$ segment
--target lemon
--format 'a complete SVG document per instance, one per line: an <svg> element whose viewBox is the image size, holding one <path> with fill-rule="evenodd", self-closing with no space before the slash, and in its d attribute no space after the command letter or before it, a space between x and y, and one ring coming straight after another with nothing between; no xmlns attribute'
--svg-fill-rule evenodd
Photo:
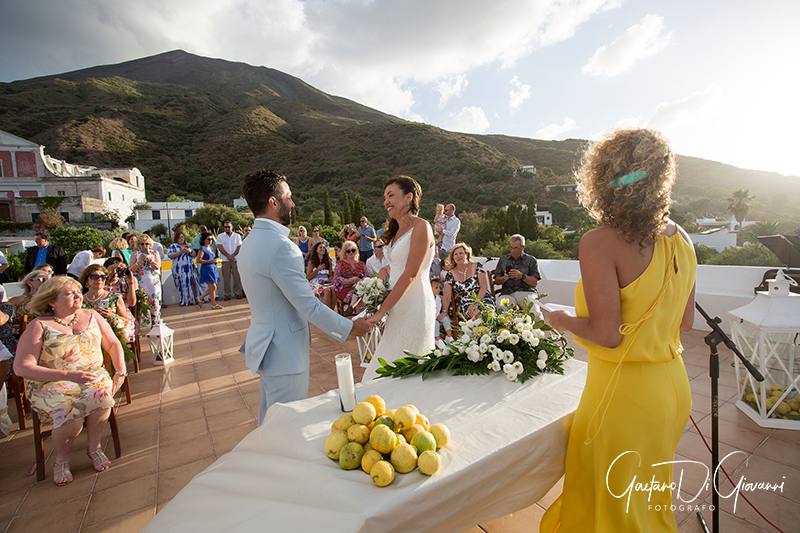
<svg viewBox="0 0 800 533"><path fill-rule="evenodd" d="M420 413L420 412L417 407L412 404L409 404L404 407L410 407L415 413L415 415L419 415Z"/></svg>
<svg viewBox="0 0 800 533"><path fill-rule="evenodd" d="M417 465L417 454L413 447L409 444L400 444L391 452L391 462L397 472L402 473L407 473L412 471Z"/></svg>
<svg viewBox="0 0 800 533"><path fill-rule="evenodd" d="M392 418L394 422L396 431L403 431L412 427L416 421L417 414L411 406L404 406L397 410Z"/></svg>
<svg viewBox="0 0 800 533"><path fill-rule="evenodd" d="M772 391L781 391L782 393L783 389L782 386L776 383L775 383L770 386L770 387Z"/></svg>
<svg viewBox="0 0 800 533"><path fill-rule="evenodd" d="M375 450L370 450L365 452L361 460L361 468L365 473L369 474L372 467L378 462L383 460L383 456Z"/></svg>
<svg viewBox="0 0 800 533"><path fill-rule="evenodd" d="M382 460L375 463L370 470L370 477L377 486L382 487L389 485L393 480L395 476L395 470L393 466L389 461Z"/></svg>
<svg viewBox="0 0 800 533"><path fill-rule="evenodd" d="M325 452L328 457L333 460L339 460L340 451L349 441L347 435L344 431L339 430L330 434L325 441Z"/></svg>
<svg viewBox="0 0 800 533"><path fill-rule="evenodd" d="M382 415L375 420L374 424L375 426L380 425L385 425L389 427L390 429L394 430L394 422L391 417L386 415Z"/></svg>
<svg viewBox="0 0 800 533"><path fill-rule="evenodd" d="M396 411L396 409L391 409L393 410L388 410L384 412L384 416L387 416L392 419L394 418L394 415Z"/></svg>
<svg viewBox="0 0 800 533"><path fill-rule="evenodd" d="M428 450L423 452L420 455L418 459L418 466L421 473L429 476L435 474L439 469L441 465L441 460L440 456L437 452Z"/></svg>
<svg viewBox="0 0 800 533"><path fill-rule="evenodd" d="M361 402L356 404L353 410L352 415L354 421L359 424L368 425L374 421L376 414L375 408L372 403L365 402Z"/></svg>
<svg viewBox="0 0 800 533"><path fill-rule="evenodd" d="M445 447L449 443L450 437L450 431L445 425L441 424L436 424L430 427L429 431L433 436L436 440L437 448Z"/></svg>
<svg viewBox="0 0 800 533"><path fill-rule="evenodd" d="M342 447L339 454L339 463L342 469L347 470L352 470L357 468L361 465L361 460L364 454L363 447L358 442L350 442Z"/></svg>
<svg viewBox="0 0 800 533"><path fill-rule="evenodd" d="M430 422L426 416L422 414L418 414L416 419L415 424L422 426L425 430L428 430L430 426Z"/></svg>
<svg viewBox="0 0 800 533"><path fill-rule="evenodd" d="M364 451L365 453L369 451L373 450L373 449L368 439L367 442L363 444Z"/></svg>
<svg viewBox="0 0 800 533"><path fill-rule="evenodd" d="M370 430L366 426L359 424L354 424L348 428L347 433L348 439L352 442L356 442L363 445L368 442L370 434Z"/></svg>
<svg viewBox="0 0 800 533"><path fill-rule="evenodd" d="M352 425L355 424L355 420L353 418L352 413L344 413L335 423L338 430L345 431Z"/></svg>
<svg viewBox="0 0 800 533"><path fill-rule="evenodd" d="M776 411L781 414L786 414L791 411L791 409L787 402L782 402L777 406Z"/></svg>
<svg viewBox="0 0 800 533"><path fill-rule="evenodd" d="M389 453L394 450L394 449L397 444L397 437L393 431L384 425L379 425L372 430L369 441L373 449L381 453Z"/></svg>
<svg viewBox="0 0 800 533"><path fill-rule="evenodd" d="M376 416L381 416L386 410L386 404L383 398L377 395L373 395L369 397L364 401L371 403L375 408L376 412Z"/></svg>
<svg viewBox="0 0 800 533"><path fill-rule="evenodd" d="M402 432L402 434L405 438L407 442L411 443L412 439L416 434L425 430L421 425L415 424L408 429Z"/></svg>
<svg viewBox="0 0 800 533"><path fill-rule="evenodd" d="M424 430L417 433L410 441L411 445L416 448L418 455L426 451L436 451L437 447L437 442L432 434Z"/></svg>

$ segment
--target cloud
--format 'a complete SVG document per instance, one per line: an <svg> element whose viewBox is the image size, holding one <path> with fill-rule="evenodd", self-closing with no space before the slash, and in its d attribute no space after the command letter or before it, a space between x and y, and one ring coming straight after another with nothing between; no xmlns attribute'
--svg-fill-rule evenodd
<svg viewBox="0 0 800 533"><path fill-rule="evenodd" d="M652 56L665 48L670 42L672 38L672 32L664 33L664 23L663 18L657 15L649 14L644 17L640 23L629 28L609 45L598 48L595 53L582 68L582 72L587 75L613 77L627 70L638 60Z"/></svg>
<svg viewBox="0 0 800 533"><path fill-rule="evenodd" d="M531 98L531 86L520 82L516 74L510 81L509 83L516 86L518 90L512 89L509 93L509 109L512 114L519 109L524 101Z"/></svg>
<svg viewBox="0 0 800 533"><path fill-rule="evenodd" d="M439 108L442 109L451 97L456 96L461 96L462 90L466 88L468 84L467 77L463 74L458 74L460 75L451 76L446 79L441 81L437 84L436 89L440 94Z"/></svg>
<svg viewBox="0 0 800 533"><path fill-rule="evenodd" d="M117 63L178 48L197 54L276 68L302 79L318 88L405 118L412 116L416 89L439 80L455 80L447 88L453 92L466 87L466 75L472 68L491 65L509 69L536 49L573 37L578 27L596 14L618 6L620 0L571 0L567 2L496 0L489 4L482 0L408 0L401 2L334 0L146 0L26 0L22 2L3 2L3 15L0 19L0 47L4 52L4 61L0 68L0 82L58 73L101 64ZM445 101L458 93L440 93Z"/></svg>
<svg viewBox="0 0 800 533"><path fill-rule="evenodd" d="M488 129L490 124L483 110L480 107L473 106L469 107L464 107L458 114L448 113L446 119L442 122L443 128L452 131L467 133L483 133Z"/></svg>
<svg viewBox="0 0 800 533"><path fill-rule="evenodd" d="M666 132L691 124L700 122L722 104L722 92L719 86L711 85L705 89L696 92L689 96L670 103L666 102L657 106L653 115L647 123L647 127L656 129Z"/></svg>
<svg viewBox="0 0 800 533"><path fill-rule="evenodd" d="M546 139L551 140L556 138L565 133L576 129L576 121L566 116L562 124L551 124L542 128L536 132L535 137L541 139Z"/></svg>

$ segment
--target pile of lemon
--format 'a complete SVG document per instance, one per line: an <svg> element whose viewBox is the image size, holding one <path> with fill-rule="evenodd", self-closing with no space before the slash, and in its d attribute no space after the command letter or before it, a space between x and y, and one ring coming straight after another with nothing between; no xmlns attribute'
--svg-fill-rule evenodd
<svg viewBox="0 0 800 533"><path fill-rule="evenodd" d="M765 386L766 406L766 410L770 412L777 403L777 406L770 416L770 418L780 418L792 420L800 420L800 398L784 398L784 388L778 384L773 384L770 386ZM756 401L757 395L761 395L761 389L759 385L755 391L749 383L745 388L743 398L753 409L758 410L758 405ZM744 379L739 382L744 385Z"/></svg>
<svg viewBox="0 0 800 533"><path fill-rule="evenodd" d="M398 409L387 410L385 402L380 396L374 395L355 405L352 413L345 413L331 425L331 434L325 439L325 453L331 459L339 462L340 467L348 471L360 468L369 475L374 483L382 488L394 481L395 472L406 474L418 467L421 474L434 475L441 467L441 457L436 450L447 445L450 439L450 431L442 424L430 425L428 420L414 405L407 405Z"/></svg>

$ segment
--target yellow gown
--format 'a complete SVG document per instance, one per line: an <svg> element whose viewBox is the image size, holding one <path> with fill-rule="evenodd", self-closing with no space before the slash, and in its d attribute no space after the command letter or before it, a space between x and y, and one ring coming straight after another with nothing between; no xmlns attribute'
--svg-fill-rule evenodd
<svg viewBox="0 0 800 533"><path fill-rule="evenodd" d="M588 372L586 385L574 418L567 447L563 493L543 515L540 532L626 532L677 531L670 489L644 491L654 481L658 488L668 487L672 480L674 452L689 416L691 407L691 392L681 356L680 323L694 282L697 267L694 248L677 232L669 237L658 235L651 263L635 281L620 290L623 341L614 349L602 347L576 337L576 342L588 349ZM576 316L587 319L588 313L581 280L575 290Z"/></svg>

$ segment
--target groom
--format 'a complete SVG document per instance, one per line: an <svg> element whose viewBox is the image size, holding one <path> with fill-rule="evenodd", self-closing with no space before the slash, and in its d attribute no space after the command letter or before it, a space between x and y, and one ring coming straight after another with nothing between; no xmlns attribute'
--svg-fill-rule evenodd
<svg viewBox="0 0 800 533"><path fill-rule="evenodd" d="M350 333L356 336L364 336L372 326L363 318L352 321L337 314L315 297L306 278L302 254L298 246L288 239L291 210L294 206L285 176L272 170L260 170L245 177L243 187L244 196L256 219L248 238L243 241L238 257L241 279L251 310L251 322L245 343L246 365L254 373L260 375L260 394L259 425L263 423L267 409L273 403L305 399L308 393L310 340L309 322L342 343Z"/></svg>

